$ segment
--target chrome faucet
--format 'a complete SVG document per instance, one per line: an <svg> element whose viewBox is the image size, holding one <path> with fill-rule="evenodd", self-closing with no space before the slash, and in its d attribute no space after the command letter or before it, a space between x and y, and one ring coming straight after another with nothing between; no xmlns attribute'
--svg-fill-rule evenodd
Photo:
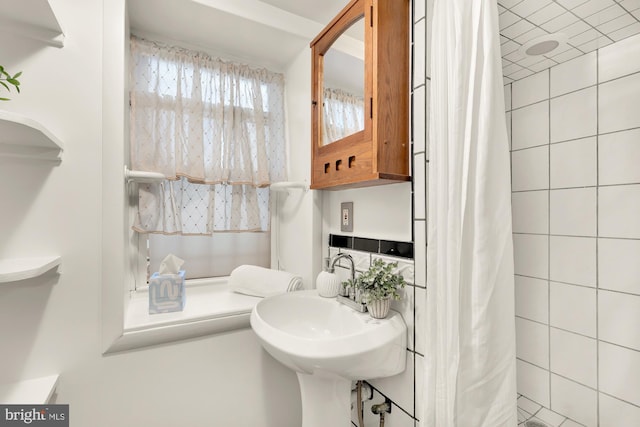
<svg viewBox="0 0 640 427"><path fill-rule="evenodd" d="M358 292L355 292L351 295L345 292L345 288L341 286L337 300L341 303L346 305L360 312L364 312L367 311L366 305L357 300ZM344 258L348 260L350 264L351 276L351 281L352 285L355 284L355 264L351 255L344 253L340 253L331 259L328 265L328 272L333 273L335 272L335 265L340 259Z"/></svg>
<svg viewBox="0 0 640 427"><path fill-rule="evenodd" d="M347 259L350 263L351 271L351 282L355 284L355 264L353 259L351 255L344 253L340 253L332 258L328 267L328 272L333 273L335 272L335 265L339 260L343 258ZM340 289L340 295L344 295L344 289L342 286Z"/></svg>

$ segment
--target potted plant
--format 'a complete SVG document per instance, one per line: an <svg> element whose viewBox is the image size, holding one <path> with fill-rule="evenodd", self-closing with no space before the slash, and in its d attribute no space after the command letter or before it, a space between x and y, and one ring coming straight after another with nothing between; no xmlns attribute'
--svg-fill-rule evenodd
<svg viewBox="0 0 640 427"><path fill-rule="evenodd" d="M3 66L0 65L0 85L4 87L8 91L10 92L10 88L12 85L19 94L20 92L20 83L18 79L23 72L19 72L14 75L13 76L6 71ZM8 101L9 98L0 97L0 101Z"/></svg>
<svg viewBox="0 0 640 427"><path fill-rule="evenodd" d="M391 299L400 300L400 295L397 290L404 287L406 283L402 275L394 272L398 265L398 262L386 263L381 259L375 259L369 269L355 279L354 287L360 290L363 302L366 303L368 311L372 317L381 319L387 317L390 307Z"/></svg>

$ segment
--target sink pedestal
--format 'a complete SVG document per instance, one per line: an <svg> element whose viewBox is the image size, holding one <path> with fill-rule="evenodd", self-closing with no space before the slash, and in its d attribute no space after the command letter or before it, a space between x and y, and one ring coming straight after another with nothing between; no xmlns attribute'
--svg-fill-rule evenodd
<svg viewBox="0 0 640 427"><path fill-rule="evenodd" d="M405 371L407 328L399 312L391 312L386 319L373 319L367 314L355 311L332 298L320 297L315 289L269 296L257 303L251 314L251 325L262 345L270 355L297 373L301 393L302 409L302 427L351 427L351 380L365 380L393 376Z"/></svg>
<svg viewBox="0 0 640 427"><path fill-rule="evenodd" d="M346 379L338 379L324 378L319 376L304 374L297 371L297 376L300 387L302 406L302 427L324 427L328 426L345 427L351 425L351 410L350 406L351 386L351 381Z"/></svg>

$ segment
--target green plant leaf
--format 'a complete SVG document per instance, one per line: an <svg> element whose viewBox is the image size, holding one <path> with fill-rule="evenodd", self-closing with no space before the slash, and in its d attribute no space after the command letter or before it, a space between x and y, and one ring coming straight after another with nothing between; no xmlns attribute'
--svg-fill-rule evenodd
<svg viewBox="0 0 640 427"><path fill-rule="evenodd" d="M13 79L16 79L22 75L22 71L19 72L13 76Z"/></svg>
<svg viewBox="0 0 640 427"><path fill-rule="evenodd" d="M19 81L14 79L15 78L8 78L5 80L16 87L20 85L20 83Z"/></svg>
<svg viewBox="0 0 640 427"><path fill-rule="evenodd" d="M7 98L4 98L0 97L0 101L8 101L11 99Z"/></svg>
<svg viewBox="0 0 640 427"><path fill-rule="evenodd" d="M0 85L1 85L8 91L10 91L10 89L8 85L2 81L0 81Z"/></svg>

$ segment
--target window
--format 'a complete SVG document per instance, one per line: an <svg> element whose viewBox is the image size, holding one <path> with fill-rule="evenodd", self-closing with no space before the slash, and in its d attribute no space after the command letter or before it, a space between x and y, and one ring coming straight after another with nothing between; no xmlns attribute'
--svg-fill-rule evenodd
<svg viewBox="0 0 640 427"><path fill-rule="evenodd" d="M202 53L164 45L132 37L131 43L131 169L162 173L166 178L163 182L138 184L138 204L133 227L138 233L141 252L147 251L148 263L147 274L157 270L159 263L169 252L184 259L187 278L211 277L228 275L237 265L248 263L266 266L270 265L269 212L269 183L286 180L284 105L284 84L283 75L243 65L225 62Z"/></svg>

